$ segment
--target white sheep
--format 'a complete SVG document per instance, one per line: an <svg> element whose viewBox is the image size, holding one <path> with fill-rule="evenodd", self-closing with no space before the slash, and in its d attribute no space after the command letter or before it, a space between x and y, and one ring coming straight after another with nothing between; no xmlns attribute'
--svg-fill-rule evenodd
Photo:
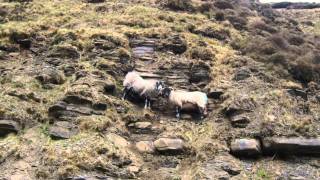
<svg viewBox="0 0 320 180"><path fill-rule="evenodd" d="M139 94L140 96L145 98L145 104L144 108L147 109L145 108L151 107L151 97L157 96L164 86L164 83L158 80L144 79L137 73L137 72L134 71L127 73L123 82L124 89L123 91L123 95L122 99L125 100L126 96L131 90Z"/></svg>
<svg viewBox="0 0 320 180"><path fill-rule="evenodd" d="M176 90L167 87L161 90L161 95L167 98L168 98L169 102L171 102L176 108L176 117L179 118L180 118L180 112L184 104L190 104L197 105L201 115L201 119L203 119L207 114L207 107L208 99L206 94L202 92L199 91L189 92L181 90Z"/></svg>

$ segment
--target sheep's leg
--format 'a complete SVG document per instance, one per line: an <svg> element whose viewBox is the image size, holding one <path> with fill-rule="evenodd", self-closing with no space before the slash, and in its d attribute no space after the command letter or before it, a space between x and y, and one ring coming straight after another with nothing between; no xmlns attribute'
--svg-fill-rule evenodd
<svg viewBox="0 0 320 180"><path fill-rule="evenodd" d="M132 89L132 87L128 88L126 86L123 90L123 93L122 100L125 100L126 96Z"/></svg>
<svg viewBox="0 0 320 180"><path fill-rule="evenodd" d="M180 114L181 108L178 106L176 106L176 118L180 119Z"/></svg>
<svg viewBox="0 0 320 180"><path fill-rule="evenodd" d="M152 99L148 98L148 106L150 110L151 108L151 100Z"/></svg>
<svg viewBox="0 0 320 180"><path fill-rule="evenodd" d="M147 109L148 105L148 97L146 97L145 100L145 104L144 109Z"/></svg>
<svg viewBox="0 0 320 180"><path fill-rule="evenodd" d="M206 112L206 107L202 108L203 107L199 107L198 106L201 117L201 119L205 119L204 118L207 113Z"/></svg>

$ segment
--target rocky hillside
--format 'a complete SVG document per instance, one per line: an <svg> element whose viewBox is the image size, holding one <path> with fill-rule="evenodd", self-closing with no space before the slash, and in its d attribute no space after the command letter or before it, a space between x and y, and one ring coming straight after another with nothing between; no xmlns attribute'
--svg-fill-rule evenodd
<svg viewBox="0 0 320 180"><path fill-rule="evenodd" d="M0 0L0 179L16 180L43 179L228 179L317 179L320 175L320 138L320 48L319 19L295 18L294 14L274 10L269 6L250 0L85 0ZM174 110L164 98L154 99L151 110L143 110L143 100L133 97L128 100L121 100L122 81L126 73L134 69L145 78L160 79L177 89L206 91L209 98L209 115L202 121L195 112L184 112L180 121L175 119ZM306 13L313 17L319 17L319 11L313 10Z"/></svg>

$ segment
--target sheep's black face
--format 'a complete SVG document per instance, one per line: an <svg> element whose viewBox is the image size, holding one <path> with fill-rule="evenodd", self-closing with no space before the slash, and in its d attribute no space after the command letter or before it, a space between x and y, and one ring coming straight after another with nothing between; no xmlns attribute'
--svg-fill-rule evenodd
<svg viewBox="0 0 320 180"><path fill-rule="evenodd" d="M156 89L158 92L158 94L161 94L161 92L164 88L164 83L162 81L158 81L157 83L156 81Z"/></svg>
<svg viewBox="0 0 320 180"><path fill-rule="evenodd" d="M170 88L164 88L161 93L162 96L166 98L168 98L170 96L171 90Z"/></svg>

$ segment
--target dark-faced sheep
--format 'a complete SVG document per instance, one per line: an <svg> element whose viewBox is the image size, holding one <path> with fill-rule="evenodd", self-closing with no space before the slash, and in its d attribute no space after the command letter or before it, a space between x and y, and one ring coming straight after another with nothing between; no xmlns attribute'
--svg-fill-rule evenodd
<svg viewBox="0 0 320 180"><path fill-rule="evenodd" d="M161 91L161 95L166 98L168 98L169 102L176 106L176 117L179 118L180 118L180 112L184 104L192 104L197 106L201 115L201 119L203 119L207 114L207 109L208 99L206 94L202 92L199 91L189 92L181 90L175 90L171 88L166 87Z"/></svg>
<svg viewBox="0 0 320 180"><path fill-rule="evenodd" d="M140 96L145 98L145 104L144 108L150 108L151 106L151 97L153 97L158 96L159 92L163 89L164 85L163 81L148 79L143 79L137 72L133 71L128 73L127 74L123 82L124 89L123 91L123 95L122 99L124 100L125 99L127 94L131 91L133 91L139 94Z"/></svg>

